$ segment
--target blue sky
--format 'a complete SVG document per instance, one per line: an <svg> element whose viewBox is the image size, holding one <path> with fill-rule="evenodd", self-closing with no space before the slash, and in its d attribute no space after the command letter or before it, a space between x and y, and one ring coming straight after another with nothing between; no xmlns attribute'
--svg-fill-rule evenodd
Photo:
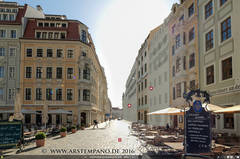
<svg viewBox="0 0 240 159"><path fill-rule="evenodd" d="M173 3L178 2L178 0L15 0L20 4L25 4L26 3L33 7L40 4L43 9L44 13L51 14L57 14L66 15L68 19L75 19L81 21L89 27L89 31L92 36L101 65L104 67L108 83L108 93L113 107L122 107L122 95L125 90L125 84L139 49L150 31L162 23L169 13Z"/></svg>

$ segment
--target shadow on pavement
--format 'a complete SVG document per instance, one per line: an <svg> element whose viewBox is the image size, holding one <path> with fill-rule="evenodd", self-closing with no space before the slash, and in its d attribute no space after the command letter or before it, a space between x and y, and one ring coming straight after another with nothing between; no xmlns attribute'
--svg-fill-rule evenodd
<svg viewBox="0 0 240 159"><path fill-rule="evenodd" d="M39 147L34 146L36 147L32 147L25 149L21 150L23 151L18 150L16 153L17 154L24 152L26 152L39 148Z"/></svg>
<svg viewBox="0 0 240 159"><path fill-rule="evenodd" d="M64 138L60 136L53 138L53 140L58 140L56 139Z"/></svg>

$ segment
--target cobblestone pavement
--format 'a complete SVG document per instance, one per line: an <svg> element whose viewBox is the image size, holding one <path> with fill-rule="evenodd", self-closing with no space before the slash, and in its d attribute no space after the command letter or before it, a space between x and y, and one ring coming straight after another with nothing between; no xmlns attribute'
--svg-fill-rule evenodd
<svg viewBox="0 0 240 159"><path fill-rule="evenodd" d="M62 138L59 135L54 137L46 138L46 142L44 147L37 148L34 142L24 148L23 152L17 154L24 155L140 155L143 153L138 150L141 144L137 139L137 137L130 135L130 128L129 130L130 123L126 121L122 120L114 120L110 122L110 126L105 123L99 124L99 128L94 129L91 127L84 130L80 130L73 134L69 133L66 137ZM18 149L12 149L13 151L6 154L15 155Z"/></svg>

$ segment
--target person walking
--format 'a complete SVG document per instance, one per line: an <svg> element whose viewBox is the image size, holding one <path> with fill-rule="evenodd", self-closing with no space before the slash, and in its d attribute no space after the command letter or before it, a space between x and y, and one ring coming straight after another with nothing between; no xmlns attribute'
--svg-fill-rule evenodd
<svg viewBox="0 0 240 159"><path fill-rule="evenodd" d="M98 129L98 124L97 120L92 121L94 122L93 130L95 127L95 125Z"/></svg>

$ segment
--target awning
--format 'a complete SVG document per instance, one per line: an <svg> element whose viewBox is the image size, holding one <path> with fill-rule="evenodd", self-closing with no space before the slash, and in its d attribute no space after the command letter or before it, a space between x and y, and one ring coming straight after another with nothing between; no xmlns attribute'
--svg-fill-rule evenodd
<svg viewBox="0 0 240 159"><path fill-rule="evenodd" d="M72 112L61 109L57 109L55 110L50 110L49 109L48 114L72 114Z"/></svg>
<svg viewBox="0 0 240 159"><path fill-rule="evenodd" d="M237 105L235 106L224 108L220 110L214 111L216 113L240 113L240 105Z"/></svg>
<svg viewBox="0 0 240 159"><path fill-rule="evenodd" d="M183 110L176 108L172 107L174 108L167 108L152 112L147 114L148 115L183 115L184 114Z"/></svg>
<svg viewBox="0 0 240 159"><path fill-rule="evenodd" d="M21 112L24 114L36 114L36 111L26 109L22 109ZM14 113L14 110L7 110L5 111L0 111L0 113Z"/></svg>

